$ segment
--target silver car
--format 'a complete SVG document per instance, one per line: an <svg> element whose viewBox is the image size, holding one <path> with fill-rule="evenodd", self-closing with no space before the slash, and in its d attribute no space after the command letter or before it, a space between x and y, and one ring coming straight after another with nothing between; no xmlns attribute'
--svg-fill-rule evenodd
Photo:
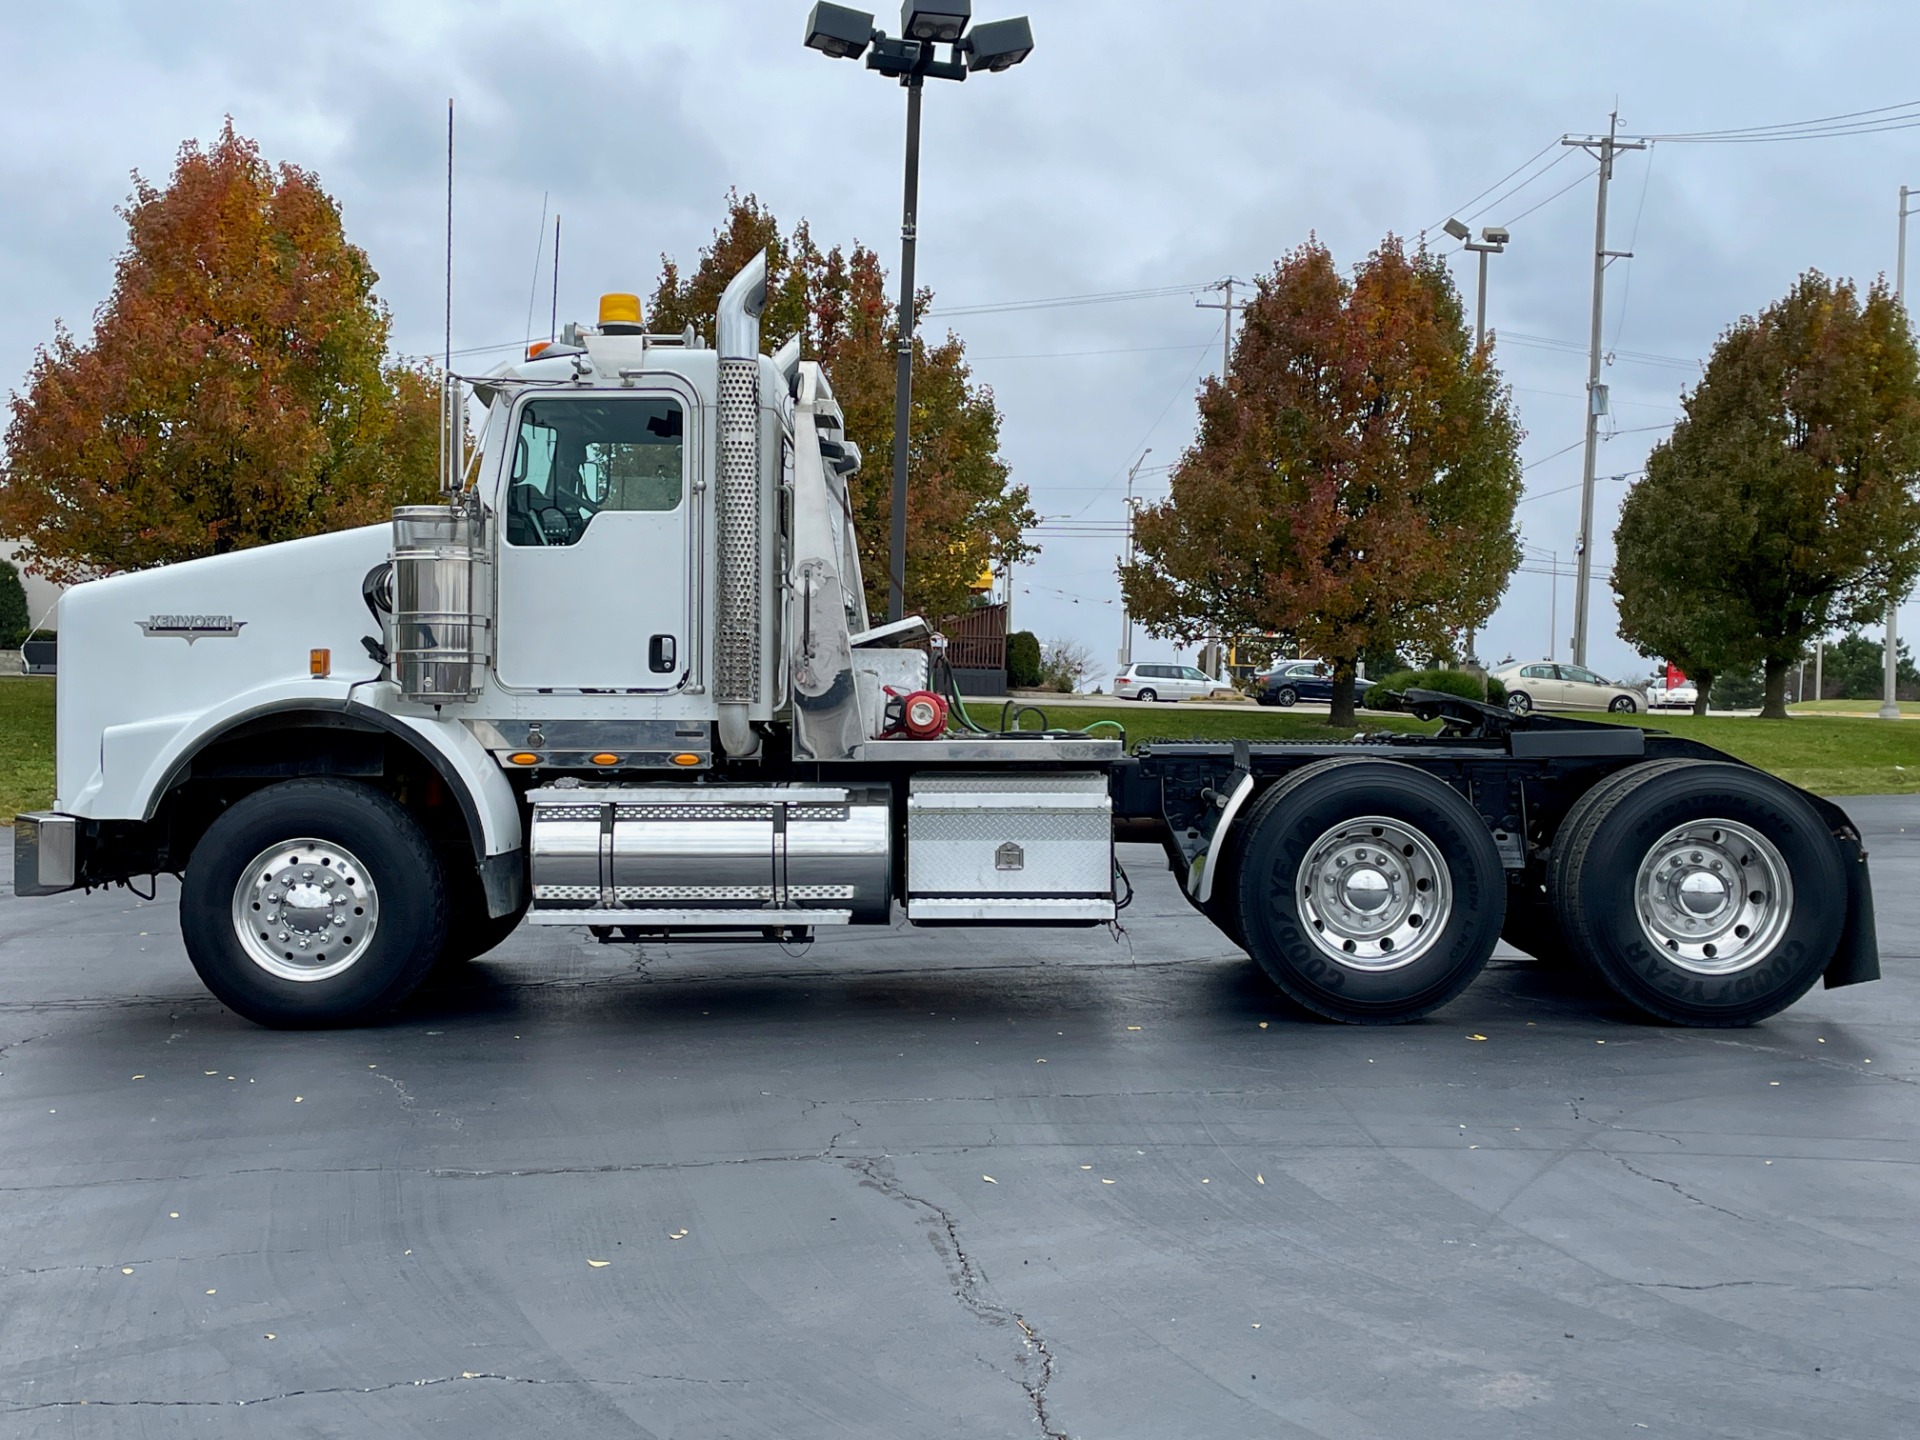
<svg viewBox="0 0 1920 1440"><path fill-rule="evenodd" d="M1145 701L1186 699L1211 695L1215 690L1225 688L1222 683L1207 676L1199 669L1190 665L1155 663L1139 663L1123 667L1114 678L1114 693L1119 698Z"/></svg>
<svg viewBox="0 0 1920 1440"><path fill-rule="evenodd" d="M1645 692L1610 682L1586 668L1552 660L1509 664L1489 673L1506 687L1508 710L1521 716L1535 710L1599 710L1630 714L1648 708Z"/></svg>

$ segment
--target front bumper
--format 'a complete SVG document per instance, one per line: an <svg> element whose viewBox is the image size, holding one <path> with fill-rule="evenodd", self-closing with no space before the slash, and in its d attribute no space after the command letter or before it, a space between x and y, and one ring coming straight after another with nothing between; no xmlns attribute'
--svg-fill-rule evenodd
<svg viewBox="0 0 1920 1440"><path fill-rule="evenodd" d="M19 814L14 821L14 891L19 896L51 895L78 888L79 854L81 822L77 817L49 812Z"/></svg>

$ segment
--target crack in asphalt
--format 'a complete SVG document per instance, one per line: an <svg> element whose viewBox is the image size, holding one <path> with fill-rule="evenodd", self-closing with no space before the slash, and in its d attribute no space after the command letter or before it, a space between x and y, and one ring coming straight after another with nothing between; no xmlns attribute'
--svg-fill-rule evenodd
<svg viewBox="0 0 1920 1440"><path fill-rule="evenodd" d="M1677 1182L1651 1174L1636 1167L1620 1154L1608 1151L1601 1152L1614 1160L1630 1173L1638 1177L1666 1187L1693 1203L1742 1221L1748 1221L1748 1217L1703 1199L1687 1190Z"/></svg>
<svg viewBox="0 0 1920 1440"><path fill-rule="evenodd" d="M1699 1284L1686 1284L1674 1282L1621 1282L1635 1288L1667 1289L1694 1292L1708 1291L1732 1288L1777 1288L1811 1292L1844 1291L1873 1291L1878 1288L1872 1285L1839 1283L1808 1286L1789 1281L1759 1280L1737 1280Z"/></svg>
<svg viewBox="0 0 1920 1440"><path fill-rule="evenodd" d="M1621 1133L1645 1135L1666 1140L1684 1149L1684 1141L1670 1133L1637 1127L1626 1126L1602 1120L1583 1114L1576 1100L1567 1100L1567 1104L1575 1120L1604 1129Z"/></svg>
<svg viewBox="0 0 1920 1440"><path fill-rule="evenodd" d="M1066 1431L1055 1427L1046 1395L1055 1373L1055 1360L1045 1340L1021 1313L989 1296L987 1277L961 1242L958 1224L946 1208L906 1190L894 1173L886 1155L872 1157L834 1156L838 1163L855 1172L881 1194L925 1211L937 1225L933 1232L934 1243L957 1274L953 1287L955 1297L965 1309L989 1325L1006 1326L1010 1321L1022 1334L1023 1351L1019 1358L1021 1373L1012 1377L1026 1394L1041 1433L1048 1440L1071 1440ZM1029 1377L1029 1354L1038 1356L1038 1375Z"/></svg>
<svg viewBox="0 0 1920 1440"><path fill-rule="evenodd" d="M232 1258L250 1259L288 1256L315 1253L304 1247L290 1250L260 1249L202 1255L171 1255L136 1257L110 1263L93 1263L77 1262L60 1265L37 1267L23 1267L0 1271L0 1278L80 1272L119 1271L125 1266L143 1267L164 1264L199 1264Z"/></svg>
<svg viewBox="0 0 1920 1440"><path fill-rule="evenodd" d="M633 1386L656 1381L715 1386L742 1386L752 1383L746 1380L703 1377L666 1373L646 1373L627 1379L584 1377L549 1378L518 1376L497 1372L463 1372L453 1375L395 1381L373 1386L339 1386L294 1390L262 1396L222 1400L193 1400L141 1398L112 1400L65 1399L1 1408L0 1416L44 1410L81 1407L236 1408L268 1404L295 1398L346 1394L371 1395L395 1390L482 1381L537 1386Z"/></svg>

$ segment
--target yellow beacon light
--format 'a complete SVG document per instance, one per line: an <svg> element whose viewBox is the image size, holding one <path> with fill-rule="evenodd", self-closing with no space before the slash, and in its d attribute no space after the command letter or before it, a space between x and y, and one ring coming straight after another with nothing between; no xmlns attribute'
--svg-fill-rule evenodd
<svg viewBox="0 0 1920 1440"><path fill-rule="evenodd" d="M611 293L600 296L599 306L599 322L602 326L617 325L638 326L641 322L641 305L638 295L625 293Z"/></svg>

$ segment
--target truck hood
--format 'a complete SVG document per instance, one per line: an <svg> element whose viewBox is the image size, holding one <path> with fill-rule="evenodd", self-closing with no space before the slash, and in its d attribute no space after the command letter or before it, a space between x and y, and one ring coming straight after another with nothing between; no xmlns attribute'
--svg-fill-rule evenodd
<svg viewBox="0 0 1920 1440"><path fill-rule="evenodd" d="M139 790L146 768L187 726L243 702L248 694L311 686L317 698L380 672L360 642L378 630L360 595L366 572L388 559L391 531L384 523L88 582L67 592L60 600L56 764L59 809L96 818L137 818L148 798ZM309 680L309 654L315 648L330 651L331 682Z"/></svg>

